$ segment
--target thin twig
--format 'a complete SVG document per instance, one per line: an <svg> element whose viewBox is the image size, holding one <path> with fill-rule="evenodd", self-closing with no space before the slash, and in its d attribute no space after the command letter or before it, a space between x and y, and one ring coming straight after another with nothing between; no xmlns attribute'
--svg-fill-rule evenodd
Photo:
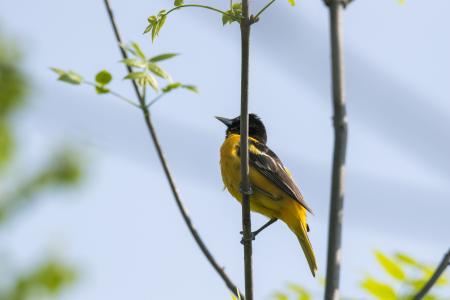
<svg viewBox="0 0 450 300"><path fill-rule="evenodd" d="M248 141L248 100L249 78L249 50L250 30L249 5L249 0L242 0L242 14L243 18L240 22L242 55L241 62L241 103L240 126L240 147L241 169L241 182L242 204L242 218L244 254L245 282L245 296L247 300L253 300L253 287L252 264L252 243L251 230L250 201L251 189L249 177L249 164Z"/></svg>
<svg viewBox="0 0 450 300"><path fill-rule="evenodd" d="M152 100L146 105L147 107L148 108L155 104L158 101L165 95L168 93L162 93L156 97Z"/></svg>
<svg viewBox="0 0 450 300"><path fill-rule="evenodd" d="M165 13L165 15L167 15L176 10L180 9L184 7L193 7L202 8L214 11L226 16L227 16L234 20L238 21L240 20L236 20L236 16L229 14L226 12L216 8L210 6L195 4L188 4L184 5L181 5L174 7Z"/></svg>
<svg viewBox="0 0 450 300"><path fill-rule="evenodd" d="M272 0L264 6L254 17L253 19L256 21L258 20L260 15L271 5L277 0Z"/></svg>
<svg viewBox="0 0 450 300"><path fill-rule="evenodd" d="M137 104L131 100L124 96L112 90L108 89L108 93L115 96L116 97L139 109L141 109L141 106L138 104ZM92 82L88 81L82 81L86 84L98 88L96 87L100 87L98 85Z"/></svg>
<svg viewBox="0 0 450 300"><path fill-rule="evenodd" d="M440 277L445 270L450 264L450 248L447 252L431 277L418 293L413 297L413 300L418 300L423 299L436 282Z"/></svg>
<svg viewBox="0 0 450 300"><path fill-rule="evenodd" d="M332 0L329 6L330 16L331 46L332 69L333 101L334 114L333 119L335 140L334 141L334 148L330 207L329 222L327 265L325 300L330 300L339 299L339 291L340 273L342 253L341 252L343 211L344 201L344 186L345 164L348 126L347 124L345 99L344 92L344 74L343 51L343 44L341 22L341 0Z"/></svg>
<svg viewBox="0 0 450 300"><path fill-rule="evenodd" d="M199 235L190 218L186 210L178 192L174 181L165 158L154 127L150 115L149 111L145 104L145 100L140 93L137 85L135 81L132 81L133 87L138 98L144 115L144 119L152 140L157 152L159 159L164 171L166 178L169 183L172 193L180 212L190 232L200 249L214 269L222 279L230 291L238 297L244 298L240 293L238 289L212 255ZM115 36L120 51L123 58L124 59L128 58L126 51L119 45L123 44L111 7L109 0L104 0L104 2ZM126 66L128 73L132 73L132 67Z"/></svg>

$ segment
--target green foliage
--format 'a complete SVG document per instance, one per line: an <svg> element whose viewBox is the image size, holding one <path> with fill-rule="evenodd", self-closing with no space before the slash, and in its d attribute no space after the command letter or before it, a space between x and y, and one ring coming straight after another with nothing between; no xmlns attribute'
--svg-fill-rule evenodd
<svg viewBox="0 0 450 300"><path fill-rule="evenodd" d="M231 10L226 11L226 14L223 14L222 17L222 24L225 25L230 24L234 22L238 22L239 23L242 16L242 3L233 3L230 9Z"/></svg>
<svg viewBox="0 0 450 300"><path fill-rule="evenodd" d="M290 6L295 6L296 2L295 4L295 0L288 0L288 2L292 5Z"/></svg>
<svg viewBox="0 0 450 300"><path fill-rule="evenodd" d="M0 167L2 171L0 175L0 226L13 217L30 203L38 200L37 193L46 188L64 186L71 186L81 179L81 166L78 159L79 155L67 149L58 151L56 155L51 156L50 161L29 178L20 178L17 182L11 179L7 165L14 165L20 163L14 154L20 145L15 145L15 134L10 120L14 112L24 101L25 91L27 90L25 77L19 69L20 60L4 49L4 44L0 38ZM59 292L75 279L75 273L73 268L55 260L50 260L27 271L21 272L15 277L2 270L0 278L0 300L18 300L39 299L58 296ZM80 76L72 71L67 72L60 69L51 69L59 75L58 79L71 84L79 84L84 81ZM5 177L9 179L8 190L2 185ZM5 279L7 284L3 284Z"/></svg>
<svg viewBox="0 0 450 300"><path fill-rule="evenodd" d="M287 300L291 299L300 300L311 300L312 298L311 294L305 289L299 285L293 283L289 283L287 286L286 291L279 291L275 292L272 296L273 299L278 300Z"/></svg>
<svg viewBox="0 0 450 300"><path fill-rule="evenodd" d="M42 297L57 296L64 288L73 283L76 278L76 273L73 268L62 263L56 260L50 260L25 273L18 277L12 287L6 291L0 293L0 300L20 300L35 299L38 295Z"/></svg>
<svg viewBox="0 0 450 300"><path fill-rule="evenodd" d="M435 268L422 263L411 257L403 253L399 252L389 256L379 251L375 251L374 255L378 263L392 281L381 279L368 275L361 281L360 285L362 289L366 291L370 298L363 298L366 299L391 300L411 300L422 288L431 277L434 272ZM296 284L288 284L286 291L277 291L271 297L276 300L309 300L313 298L307 290ZM433 300L442 299L436 292L441 287L449 285L446 277L441 276L431 291L423 300Z"/></svg>
<svg viewBox="0 0 450 300"><path fill-rule="evenodd" d="M180 6L184 4L184 1L182 0L175 0L174 2L174 6Z"/></svg>
<svg viewBox="0 0 450 300"><path fill-rule="evenodd" d="M145 34L151 31L151 34L152 42L154 42L165 22L167 18L166 10L162 10L157 14L159 15L151 16L148 19L148 25L144 31L144 35Z"/></svg>
<svg viewBox="0 0 450 300"><path fill-rule="evenodd" d="M163 95L168 93L175 89L182 88L197 93L198 91L196 87L192 85L183 84L179 82L172 83L172 76L156 63L163 61L168 60L178 55L177 53L167 53L161 54L148 58L138 43L132 43L129 45L120 45L131 57L119 61L134 70L123 78L129 80L133 80L146 91L146 87L151 87L157 93L161 93L152 101L147 106L153 103ZM95 82L91 82L83 79L81 75L79 75L73 71L66 71L56 68L50 69L59 75L58 80L71 84L85 84L93 86L98 94L105 94L109 93L133 105L141 108L140 106L127 98L111 90L107 85L111 83L113 77L108 71L104 70L97 73L95 77ZM166 80L168 84L160 90L156 77Z"/></svg>

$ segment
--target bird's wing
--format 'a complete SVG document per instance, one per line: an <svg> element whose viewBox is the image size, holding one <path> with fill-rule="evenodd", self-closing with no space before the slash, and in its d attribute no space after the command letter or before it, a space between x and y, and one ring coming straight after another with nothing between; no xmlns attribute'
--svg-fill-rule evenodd
<svg viewBox="0 0 450 300"><path fill-rule="evenodd" d="M264 144L254 141L249 140L249 164L269 180L292 198L299 202L305 209L312 213L312 211L306 203L299 189L293 180L288 170L284 166L281 161L273 151Z"/></svg>

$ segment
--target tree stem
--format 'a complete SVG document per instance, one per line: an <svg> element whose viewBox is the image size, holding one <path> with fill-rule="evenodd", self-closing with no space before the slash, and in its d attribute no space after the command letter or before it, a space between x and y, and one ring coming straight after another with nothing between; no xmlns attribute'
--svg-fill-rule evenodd
<svg viewBox="0 0 450 300"><path fill-rule="evenodd" d="M332 178L328 241L327 268L326 281L325 300L339 300L339 291L340 273L342 253L341 249L342 235L342 227L344 200L344 185L345 165L347 138L347 127L346 108L344 92L344 81L343 44L341 22L342 0L331 0L329 4L330 16L331 46L332 70L333 102L334 114L333 118L334 128L334 148Z"/></svg>
<svg viewBox="0 0 450 300"><path fill-rule="evenodd" d="M166 160L154 127L152 121L149 111L145 103L145 100L139 91L139 89L135 81L131 80L132 84L142 109L145 123L149 132L152 141L156 149L159 159L164 171L167 180L169 184L174 198L181 214L192 236L205 257L224 282L231 292L238 297L244 298L240 293L236 285L231 280L225 272L223 267L220 266L204 243L193 224L185 208L177 189ZM123 58L124 59L128 58L126 51L119 45L123 44L119 30L115 20L109 0L103 0L112 26L119 49ZM132 67L126 66L128 73L132 73Z"/></svg>
<svg viewBox="0 0 450 300"><path fill-rule="evenodd" d="M240 23L241 35L242 56L241 61L241 103L240 126L240 147L241 169L241 181L242 203L242 216L244 255L245 281L245 296L247 300L253 300L253 287L252 264L252 245L251 230L250 201L251 189L249 177L249 164L248 141L248 100L249 78L249 51L250 29L249 4L249 0L242 0L242 12L243 18Z"/></svg>
<svg viewBox="0 0 450 300"><path fill-rule="evenodd" d="M429 280L422 288L413 298L413 300L419 300L423 299L436 282L440 277L445 270L450 264L450 249L449 249L436 269L432 276Z"/></svg>

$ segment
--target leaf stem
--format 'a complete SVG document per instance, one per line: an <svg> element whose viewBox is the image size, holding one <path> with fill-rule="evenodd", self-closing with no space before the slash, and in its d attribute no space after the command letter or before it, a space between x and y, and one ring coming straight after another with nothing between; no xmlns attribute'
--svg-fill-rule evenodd
<svg viewBox="0 0 450 300"><path fill-rule="evenodd" d="M266 4L254 17L254 20L257 20L260 15L270 6L277 0L272 0Z"/></svg>
<svg viewBox="0 0 450 300"><path fill-rule="evenodd" d="M128 103L137 108L141 109L141 106L138 104L137 104L131 100L124 96L110 89L108 89L110 94ZM92 82L84 80L83 83L97 88L100 86Z"/></svg>
<svg viewBox="0 0 450 300"><path fill-rule="evenodd" d="M168 93L162 93L156 97L145 106L148 108L153 105L165 95Z"/></svg>
<svg viewBox="0 0 450 300"><path fill-rule="evenodd" d="M225 15L233 19L234 20L239 21L241 20L236 20L236 16L229 14L226 12L216 8L209 6L197 4L185 4L187 5L182 5L174 7L165 13L165 15L167 15L172 12L176 10L180 9L184 7L195 7L207 9L217 12L223 15Z"/></svg>

